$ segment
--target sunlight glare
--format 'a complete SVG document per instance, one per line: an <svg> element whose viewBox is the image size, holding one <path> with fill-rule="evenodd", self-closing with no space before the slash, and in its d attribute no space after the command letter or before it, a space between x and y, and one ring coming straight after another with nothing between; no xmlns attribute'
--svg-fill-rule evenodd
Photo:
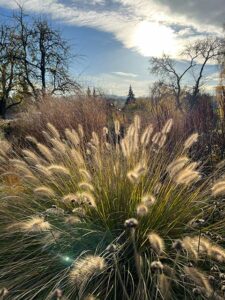
<svg viewBox="0 0 225 300"><path fill-rule="evenodd" d="M145 56L159 56L163 53L165 53L173 55L175 51L176 47L176 43L174 31L172 29L160 24L153 23L146 21L141 21L136 27L133 36L133 42L136 48Z"/></svg>

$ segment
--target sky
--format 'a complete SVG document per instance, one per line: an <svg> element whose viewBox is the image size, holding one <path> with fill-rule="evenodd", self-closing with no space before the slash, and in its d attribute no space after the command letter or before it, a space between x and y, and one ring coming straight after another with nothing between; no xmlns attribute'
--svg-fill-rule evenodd
<svg viewBox="0 0 225 300"><path fill-rule="evenodd" d="M157 79L149 70L150 65L149 60L152 56L161 56L163 52L171 55L175 60L179 71L186 65L180 58L179 54L185 45L208 35L222 35L222 24L225 23L225 0L115 0L16 0L0 0L0 17L3 21L6 15L10 15L11 11L16 9L18 1L30 15L39 14L46 16L51 23L62 31L63 36L70 42L73 51L79 55L71 65L71 71L76 79L84 86L100 88L106 93L121 96L126 96L130 83L134 91L137 96L145 96L149 94L149 86ZM211 64L205 69L205 90L211 90L217 84L218 76L217 65ZM191 77L185 83L190 85Z"/></svg>

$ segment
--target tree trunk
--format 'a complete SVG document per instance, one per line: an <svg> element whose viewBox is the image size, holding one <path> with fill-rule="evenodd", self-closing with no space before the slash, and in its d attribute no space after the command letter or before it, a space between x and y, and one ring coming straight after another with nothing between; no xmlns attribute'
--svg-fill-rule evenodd
<svg viewBox="0 0 225 300"><path fill-rule="evenodd" d="M6 116L6 109L7 111L6 106L6 102L4 98L2 100L1 98L0 105L0 115L4 120Z"/></svg>
<svg viewBox="0 0 225 300"><path fill-rule="evenodd" d="M41 60L40 65L41 75L42 89L42 93L44 97L46 90L46 54L44 45L44 41L45 37L43 32L40 32L40 39L39 44L41 55Z"/></svg>

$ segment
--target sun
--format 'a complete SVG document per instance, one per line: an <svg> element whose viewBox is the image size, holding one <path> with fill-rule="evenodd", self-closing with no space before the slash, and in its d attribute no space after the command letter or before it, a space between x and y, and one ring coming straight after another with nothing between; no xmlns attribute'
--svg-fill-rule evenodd
<svg viewBox="0 0 225 300"><path fill-rule="evenodd" d="M160 24L146 21L141 21L143 22L138 23L134 31L133 36L133 43L137 49L142 55L147 56L160 56L162 53L173 54L176 52L176 40L174 32L172 29Z"/></svg>

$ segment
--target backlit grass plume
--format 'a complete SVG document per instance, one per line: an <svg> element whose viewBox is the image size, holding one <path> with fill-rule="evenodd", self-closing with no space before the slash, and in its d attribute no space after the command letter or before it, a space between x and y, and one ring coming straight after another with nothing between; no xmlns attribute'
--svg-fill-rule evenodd
<svg viewBox="0 0 225 300"><path fill-rule="evenodd" d="M197 139L197 134L192 135L185 143L172 151L166 143L172 129L173 121L169 119L160 132L155 130L152 124L143 129L139 117L135 116L134 121L127 129L125 135L121 136L121 124L115 120L115 128L111 132L105 126L102 137L93 132L90 142L86 141L82 125L75 129L67 129L62 137L53 125L48 124L48 131L44 132L46 143L42 144L32 137L28 136L29 149L22 149L19 153L7 152L11 145L4 146L0 152L2 165L1 171L0 236L0 287L4 294L3 299L171 299L196 299L196 294L204 299L223 299L222 278L219 274L225 272L225 252L223 248L225 219L223 214L224 204L219 198L213 199L224 193L224 178L215 183L201 173L201 162L193 162L187 151ZM211 276L216 279L213 284L210 280Z"/></svg>

